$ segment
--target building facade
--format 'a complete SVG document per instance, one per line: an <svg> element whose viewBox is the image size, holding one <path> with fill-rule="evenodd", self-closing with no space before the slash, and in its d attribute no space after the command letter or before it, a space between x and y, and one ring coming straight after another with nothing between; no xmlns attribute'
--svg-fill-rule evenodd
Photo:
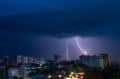
<svg viewBox="0 0 120 79"><path fill-rule="evenodd" d="M100 54L99 57L99 67L103 68L103 69L108 66L110 65L110 54Z"/></svg>
<svg viewBox="0 0 120 79"><path fill-rule="evenodd" d="M17 57L17 64L35 64L36 62L36 57L24 56L20 55L18 56Z"/></svg>
<svg viewBox="0 0 120 79"><path fill-rule="evenodd" d="M59 55L54 55L54 63L60 63L61 61L61 56Z"/></svg>
<svg viewBox="0 0 120 79"><path fill-rule="evenodd" d="M86 66L93 67L98 67L99 65L99 57L95 55L83 55L79 56L79 63L85 64Z"/></svg>
<svg viewBox="0 0 120 79"><path fill-rule="evenodd" d="M24 63L23 62L23 56L22 55L18 55L17 58L17 65L20 64Z"/></svg>

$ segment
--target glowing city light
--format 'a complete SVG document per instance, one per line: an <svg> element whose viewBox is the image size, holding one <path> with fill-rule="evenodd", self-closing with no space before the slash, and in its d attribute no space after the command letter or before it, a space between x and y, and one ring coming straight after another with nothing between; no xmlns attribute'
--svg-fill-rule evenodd
<svg viewBox="0 0 120 79"><path fill-rule="evenodd" d="M62 75L58 75L59 78L63 76Z"/></svg>
<svg viewBox="0 0 120 79"><path fill-rule="evenodd" d="M51 78L53 76L49 75L48 74L48 78Z"/></svg>
<svg viewBox="0 0 120 79"><path fill-rule="evenodd" d="M66 78L64 79L72 79L68 77Z"/></svg>

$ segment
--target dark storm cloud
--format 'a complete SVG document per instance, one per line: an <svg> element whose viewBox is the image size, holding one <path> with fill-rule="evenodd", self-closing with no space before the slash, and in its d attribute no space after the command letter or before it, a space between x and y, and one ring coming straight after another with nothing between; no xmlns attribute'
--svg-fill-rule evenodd
<svg viewBox="0 0 120 79"><path fill-rule="evenodd" d="M94 28L98 25L99 25L101 24L94 21L86 20L77 19L79 20L73 20L73 18L64 16L65 17L61 16L57 16L48 14L45 15L40 15L42 16L37 15L31 16L33 15L28 16L30 15L18 16L13 16L9 18L7 17L6 19L5 17L0 20L2 27L1 25L1 29L10 31L19 32L25 33L40 34L52 34L56 33L59 34L60 32L60 34L64 33L62 34L67 33L72 33L81 32L81 33L85 31L87 31ZM57 19L56 19L54 18L59 18ZM58 19L60 18L62 19ZM7 19L7 23L6 21Z"/></svg>
<svg viewBox="0 0 120 79"><path fill-rule="evenodd" d="M46 35L61 36L81 35L85 36L96 35L105 35L109 34L114 27L115 30L113 31L116 31L116 28L119 29L120 21L120 1L116 0L91 0L93 1L87 0L66 0L62 1L50 0L34 0L34 2L31 0L27 2L27 1L23 0L19 1L12 0L11 1L10 3L7 2L8 5L11 5L12 9L11 11L3 11L1 14L0 21L0 29L9 31L21 33L40 34ZM109 25L112 25L111 28L109 28ZM13 4L12 1L15 2ZM4 2L3 0L2 4ZM10 12L10 14L6 14L9 13ZM6 15L3 14L5 13ZM107 30L109 29L110 31Z"/></svg>
<svg viewBox="0 0 120 79"><path fill-rule="evenodd" d="M3 0L0 0L0 11L3 10L4 11L4 10L7 10L10 9L10 6L8 4L6 4L7 2ZM1 13L1 12L0 13Z"/></svg>

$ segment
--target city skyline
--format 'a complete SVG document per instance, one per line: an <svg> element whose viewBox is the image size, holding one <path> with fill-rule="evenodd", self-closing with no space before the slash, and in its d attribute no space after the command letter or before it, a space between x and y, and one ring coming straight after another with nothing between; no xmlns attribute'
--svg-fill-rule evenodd
<svg viewBox="0 0 120 79"><path fill-rule="evenodd" d="M0 79L120 79L120 21L120 0L0 0Z"/></svg>
<svg viewBox="0 0 120 79"><path fill-rule="evenodd" d="M51 59L51 57L55 54L60 54L63 58L64 59L75 59L80 58L78 57L84 53L82 52L92 55L97 55L101 53L110 53L112 58L111 59L112 61L116 61L120 62L120 48L119 50L120 44L120 30L119 32L120 26L120 10L119 12L120 5L120 1L116 0L84 0L34 0L36 1L30 0L16 0L11 0L5 1L7 0L1 0L0 3L0 39L0 55L1 57L7 55L14 57L17 55L21 54L26 55L34 55L43 58ZM68 43L67 47L66 48L66 43ZM75 38L77 38L77 41L75 41Z"/></svg>
<svg viewBox="0 0 120 79"><path fill-rule="evenodd" d="M106 47L109 47L103 43L109 42L106 40L107 41L103 41L103 39L93 38L85 38L73 37L71 38L67 38L66 37L67 41L63 39L59 38L61 39L57 39L61 42L60 45L63 48L59 48L59 46L58 44L56 48L54 45L54 49L51 44L55 42L55 41L50 44L50 42L47 43L49 43L48 48L47 50L51 50L51 49L53 50L45 53L45 51L46 49L47 48L43 49L41 48L45 47L43 46L40 47L42 50L43 52L44 50L43 54L39 49L40 52L30 52L30 48L28 51L21 51L14 49L17 51L13 52L14 54L15 55L10 54L10 52L8 51L4 52L4 54L1 53L1 57L7 55L12 57L16 57L18 55L22 55L29 56L27 55L34 56L47 59L52 59L52 56L55 54L59 54L61 55L63 60L64 60L68 59L66 58L69 57L69 59L73 60L74 59L78 59L80 55L84 55L80 49L77 45L77 43L75 39L75 38L79 38L79 45L81 46L82 50L86 51L88 53L85 55L99 55L101 53L110 53L111 55L111 59L112 61L116 61L119 62L119 57L116 57L114 53L113 54L111 53L115 51L110 52L112 51ZM37 44L39 48L39 46L39 44L43 44L42 42L38 42L36 41L38 44ZM66 47L66 41L68 44L68 48L67 50ZM100 48L96 47L96 45L101 45ZM49 57L46 53L50 53L52 54L49 54ZM67 51L68 49L68 54L67 56ZM61 51L63 53L58 53ZM48 45L44 45L46 46ZM37 50L37 47L36 48ZM115 57L117 58L114 58Z"/></svg>

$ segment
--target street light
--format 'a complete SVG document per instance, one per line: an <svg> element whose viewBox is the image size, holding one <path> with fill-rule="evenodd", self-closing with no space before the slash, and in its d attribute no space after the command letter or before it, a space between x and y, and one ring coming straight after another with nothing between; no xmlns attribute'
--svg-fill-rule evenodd
<svg viewBox="0 0 120 79"><path fill-rule="evenodd" d="M48 74L48 78L51 78L53 76L49 75Z"/></svg>
<svg viewBox="0 0 120 79"><path fill-rule="evenodd" d="M63 77L61 76L63 75L58 75L59 78Z"/></svg>
<svg viewBox="0 0 120 79"><path fill-rule="evenodd" d="M64 79L72 79L68 77L66 78Z"/></svg>

